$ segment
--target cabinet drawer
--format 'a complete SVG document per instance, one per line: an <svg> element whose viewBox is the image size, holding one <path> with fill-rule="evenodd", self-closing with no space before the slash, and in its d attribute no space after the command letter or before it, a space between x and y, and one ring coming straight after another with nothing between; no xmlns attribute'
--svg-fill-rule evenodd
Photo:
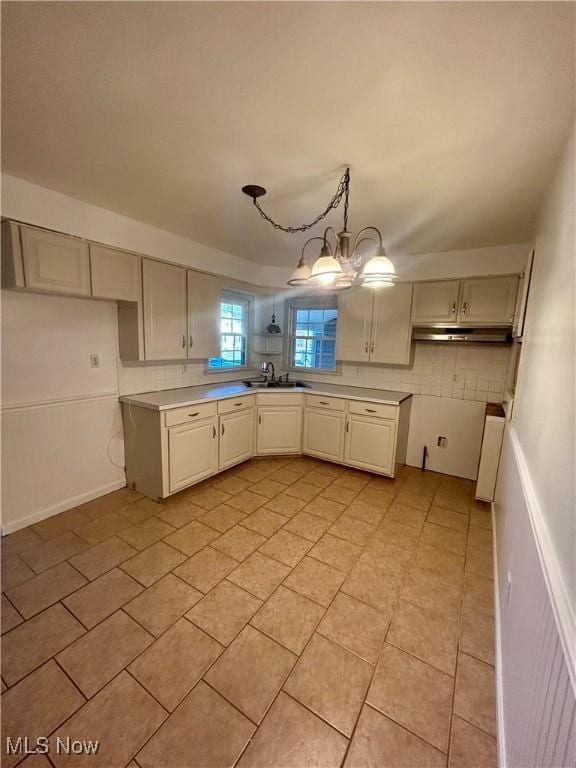
<svg viewBox="0 0 576 768"><path fill-rule="evenodd" d="M218 401L218 414L225 414L243 410L247 408L254 407L255 403L255 395L243 396L236 398Z"/></svg>
<svg viewBox="0 0 576 768"><path fill-rule="evenodd" d="M303 399L303 395L300 393L269 393L258 393L256 396L256 404L260 406L273 405L271 406L282 405L293 405L297 406L302 405Z"/></svg>
<svg viewBox="0 0 576 768"><path fill-rule="evenodd" d="M216 415L217 411L217 407L216 403L208 403L204 404L199 404L167 410L165 414L165 427L171 427L180 424L184 424L210 417Z"/></svg>
<svg viewBox="0 0 576 768"><path fill-rule="evenodd" d="M345 400L340 398L330 397L326 397L318 395L305 395L305 406L310 407L339 411L345 411Z"/></svg>
<svg viewBox="0 0 576 768"><path fill-rule="evenodd" d="M361 401L349 401L348 412L350 413L389 419L398 419L399 407L394 405L383 404Z"/></svg>

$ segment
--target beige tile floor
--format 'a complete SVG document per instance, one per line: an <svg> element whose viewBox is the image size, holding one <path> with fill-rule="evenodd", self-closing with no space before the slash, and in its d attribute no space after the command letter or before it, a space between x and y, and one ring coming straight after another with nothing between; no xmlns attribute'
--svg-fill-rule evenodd
<svg viewBox="0 0 576 768"><path fill-rule="evenodd" d="M76 766L95 768L220 768L393 767L412 768L441 766L482 768L496 765L491 533L489 507L474 502L472 482L405 467L394 481L307 458L255 459L157 505L125 488L2 539L2 735L100 740L97 755L33 757L22 763L25 768ZM4 755L3 765L12 768L21 758Z"/></svg>

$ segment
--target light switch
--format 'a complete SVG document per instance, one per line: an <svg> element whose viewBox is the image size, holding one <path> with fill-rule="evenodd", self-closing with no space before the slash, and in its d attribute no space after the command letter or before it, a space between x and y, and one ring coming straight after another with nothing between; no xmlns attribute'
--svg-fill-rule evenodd
<svg viewBox="0 0 576 768"><path fill-rule="evenodd" d="M101 364L100 354L98 353L91 353L90 356L90 367L93 368L100 368Z"/></svg>

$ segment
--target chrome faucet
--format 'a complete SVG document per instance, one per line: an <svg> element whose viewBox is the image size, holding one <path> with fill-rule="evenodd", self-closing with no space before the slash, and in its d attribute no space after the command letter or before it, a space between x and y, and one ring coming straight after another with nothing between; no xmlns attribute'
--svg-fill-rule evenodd
<svg viewBox="0 0 576 768"><path fill-rule="evenodd" d="M262 363L261 368L262 375L264 375L268 381L268 375L271 374L269 381L275 381L275 371L273 363L270 360L266 363Z"/></svg>

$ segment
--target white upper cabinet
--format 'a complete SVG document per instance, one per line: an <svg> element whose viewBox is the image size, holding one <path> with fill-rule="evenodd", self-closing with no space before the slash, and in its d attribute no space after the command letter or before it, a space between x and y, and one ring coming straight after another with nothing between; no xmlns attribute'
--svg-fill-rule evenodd
<svg viewBox="0 0 576 768"><path fill-rule="evenodd" d="M91 296L89 253L88 243L82 240L21 225L22 255L26 288L53 293L63 293L84 296Z"/></svg>
<svg viewBox="0 0 576 768"><path fill-rule="evenodd" d="M518 284L518 277L512 277L478 278L463 280L461 284L459 316L459 322L472 325L513 324Z"/></svg>
<svg viewBox="0 0 576 768"><path fill-rule="evenodd" d="M452 323L457 321L460 282L456 279L446 281L434 281L414 284L412 322L416 325L421 324Z"/></svg>
<svg viewBox="0 0 576 768"><path fill-rule="evenodd" d="M90 260L92 283L92 293L93 297L123 301L138 302L141 297L141 258L133 254L90 243Z"/></svg>
<svg viewBox="0 0 576 768"><path fill-rule="evenodd" d="M188 297L188 312L187 355L189 359L206 359L210 357L218 357L220 353L220 331L219 327L220 307L220 281L218 277L194 271L188 270L187 275Z"/></svg>
<svg viewBox="0 0 576 768"><path fill-rule="evenodd" d="M367 288L354 288L338 296L337 347L337 360L368 362L370 355L370 342L372 315L372 296Z"/></svg>
<svg viewBox="0 0 576 768"><path fill-rule="evenodd" d="M379 289L374 292L372 318L372 329L370 347L370 362L389 364L408 364L410 359L411 327L410 321L412 300L412 284L399 284L392 287Z"/></svg>
<svg viewBox="0 0 576 768"><path fill-rule="evenodd" d="M338 324L337 359L358 362L372 362L394 364L404 364L409 363L411 335L410 319L412 296L412 284L399 284L392 287L379 289L357 288L339 296L338 305Z"/></svg>
<svg viewBox="0 0 576 768"><path fill-rule="evenodd" d="M459 280L434 281L415 284L412 317L412 325L436 324L441 325L457 324L462 325L509 325L513 323L518 283L518 276L505 276L503 277L482 277Z"/></svg>
<svg viewBox="0 0 576 768"><path fill-rule="evenodd" d="M146 360L170 360L187 359L187 278L185 269L165 263L143 259L143 305L145 356Z"/></svg>

